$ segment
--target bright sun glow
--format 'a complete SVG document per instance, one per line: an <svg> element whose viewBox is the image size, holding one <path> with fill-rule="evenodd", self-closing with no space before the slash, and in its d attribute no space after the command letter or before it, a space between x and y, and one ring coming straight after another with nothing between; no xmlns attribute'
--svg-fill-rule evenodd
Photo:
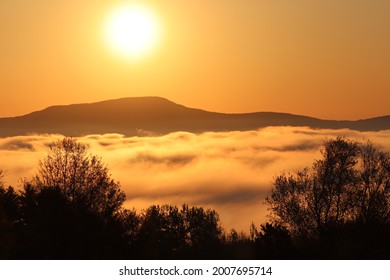
<svg viewBox="0 0 390 280"><path fill-rule="evenodd" d="M159 34L159 29L154 15L144 6L133 4L128 4L126 5L118 6L111 12L105 25L105 37L110 47L118 54L126 58L135 59L151 51L155 46L158 40Z"/></svg>

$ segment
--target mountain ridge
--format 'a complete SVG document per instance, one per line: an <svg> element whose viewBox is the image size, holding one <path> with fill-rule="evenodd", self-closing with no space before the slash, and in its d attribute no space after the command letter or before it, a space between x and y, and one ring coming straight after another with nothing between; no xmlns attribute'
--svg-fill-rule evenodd
<svg viewBox="0 0 390 280"><path fill-rule="evenodd" d="M324 120L307 116L276 112L226 113L211 112L205 110L187 107L173 102L165 98L149 96L147 97L128 97L101 101L97 102L66 105L55 105L17 117L0 118L0 137L34 134L53 133L69 136L81 136L89 134L119 133L128 136L138 136L148 132L159 135L177 131L185 131L199 133L209 131L251 130L268 126L306 126L314 128L321 128L338 129L345 128L362 131L374 131L390 129L390 115L353 121L345 120Z"/></svg>

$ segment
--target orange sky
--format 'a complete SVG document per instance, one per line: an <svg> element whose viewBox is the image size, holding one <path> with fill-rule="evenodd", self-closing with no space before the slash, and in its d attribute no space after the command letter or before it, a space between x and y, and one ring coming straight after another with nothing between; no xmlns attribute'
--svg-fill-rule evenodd
<svg viewBox="0 0 390 280"><path fill-rule="evenodd" d="M0 117L18 115L41 109L54 104L89 102L122 97L151 95L164 97L187 106L222 112L280 111L333 119L356 119L389 114L390 94L390 0L317 0L278 0L274 1L252 0L216 0L210 1L156 0L142 1L155 15L163 31L160 41L153 52L136 62L125 61L108 49L102 33L103 24L110 10L122 1L105 0L67 1L37 0L0 1L0 90L1 94Z"/></svg>

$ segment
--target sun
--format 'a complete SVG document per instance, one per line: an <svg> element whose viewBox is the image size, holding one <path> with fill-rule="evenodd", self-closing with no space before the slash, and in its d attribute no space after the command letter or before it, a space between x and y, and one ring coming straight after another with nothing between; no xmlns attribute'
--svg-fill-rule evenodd
<svg viewBox="0 0 390 280"><path fill-rule="evenodd" d="M116 7L112 10L108 17L104 27L105 39L111 49L123 57L130 59L136 59L145 55L154 49L159 38L160 32L155 15L146 7L139 4L125 4Z"/></svg>

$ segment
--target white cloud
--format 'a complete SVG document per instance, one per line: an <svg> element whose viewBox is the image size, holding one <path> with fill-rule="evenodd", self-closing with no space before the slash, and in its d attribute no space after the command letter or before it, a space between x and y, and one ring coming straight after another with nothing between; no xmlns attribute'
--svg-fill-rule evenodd
<svg viewBox="0 0 390 280"><path fill-rule="evenodd" d="M390 152L389 131L369 132L360 132L348 130L317 130L299 127L269 127L255 131L240 132L236 131L228 132L195 134L184 132L178 132L163 136L149 137L126 137L117 134L91 135L78 138L80 142L88 145L91 153L100 155L109 168L110 172L115 180L119 180L127 196L126 207L142 209L152 204L187 204L213 208L220 214L223 225L228 229L232 227L247 231L252 221L258 224L266 220L266 206L263 201L270 188L273 177L283 171L292 171L312 165L313 160L320 157L319 147L325 139L341 135L361 141L369 139L386 150ZM37 169L38 161L44 158L48 150L48 144L63 137L59 135L38 135L0 138L0 168L6 170L6 183L18 186L18 178L31 178Z"/></svg>

